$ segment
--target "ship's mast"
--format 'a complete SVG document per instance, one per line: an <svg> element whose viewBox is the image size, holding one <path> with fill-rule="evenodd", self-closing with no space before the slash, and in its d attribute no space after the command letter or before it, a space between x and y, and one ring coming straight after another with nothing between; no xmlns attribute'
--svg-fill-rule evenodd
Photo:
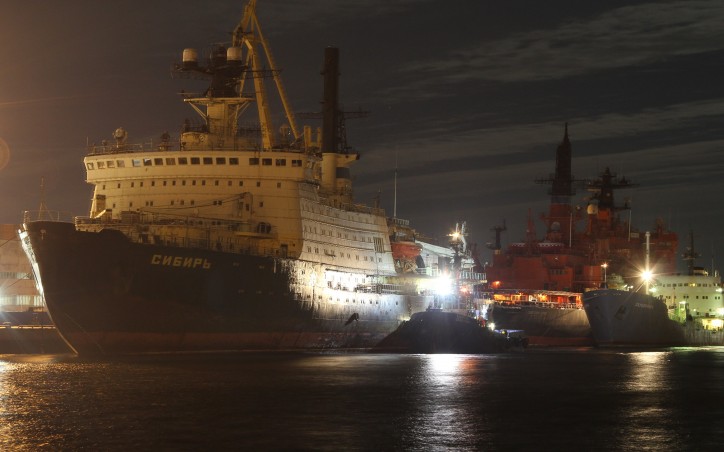
<svg viewBox="0 0 724 452"><path fill-rule="evenodd" d="M200 65L197 60L197 52L193 49L184 49L183 64L176 66L176 73L187 75L192 73L211 78L211 85L203 95L186 95L185 101L189 103L204 120L204 127L194 130L189 127L183 132L193 132L183 137L182 141L194 146L222 147L238 137L239 127L238 122L240 115L255 101L257 105L261 142L259 146L262 151L274 149L278 146L271 119L270 100L267 95L264 78L269 77L274 79L279 97L291 130L291 142L301 142L302 136L289 102L277 67L256 15L256 0L251 0L245 8L243 16L233 33L231 47L218 46L214 48L206 65ZM245 86L249 78L253 84L253 95L244 94Z"/></svg>
<svg viewBox="0 0 724 452"><path fill-rule="evenodd" d="M696 258L700 257L700 254L695 251L694 244L694 240L693 231L690 231L689 234L690 243L686 250L683 254L683 259L687 264L687 275L694 275L694 264Z"/></svg>
<svg viewBox="0 0 724 452"><path fill-rule="evenodd" d="M573 224L573 212L571 204L571 198L575 193L574 185L576 181L572 173L572 148L568 133L568 125L566 122L564 130L564 136L562 141L556 149L556 159L555 172L548 177L536 180L537 183L551 185L549 192L551 201L547 221L547 238L551 241L560 242L567 238L568 246L572 246Z"/></svg>
<svg viewBox="0 0 724 452"><path fill-rule="evenodd" d="M233 33L232 46L237 47L246 47L248 52L247 57L247 65L251 67L252 71L261 71L262 67L257 50L257 45L261 45L265 54L269 70L276 85L278 93L295 140L300 139L300 134L293 111L287 97L285 89L281 79L280 70L278 70L269 45L263 35L256 13L256 0L251 0L245 8L243 17ZM273 137L263 78L259 77L254 77L255 90L260 110L264 112L260 115L262 132L267 135L265 139L269 144L270 148L273 144ZM243 91L244 77L239 82L239 92Z"/></svg>

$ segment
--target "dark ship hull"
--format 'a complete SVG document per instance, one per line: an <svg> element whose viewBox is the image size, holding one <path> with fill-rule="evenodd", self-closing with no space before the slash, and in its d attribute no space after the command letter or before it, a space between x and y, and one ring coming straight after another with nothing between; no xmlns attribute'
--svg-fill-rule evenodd
<svg viewBox="0 0 724 452"><path fill-rule="evenodd" d="M438 310L429 310L413 314L409 320L405 322L396 330L375 347L373 351L383 353L417 353L432 354L458 353L471 354L494 353L511 349L515 345L521 348L525 338L513 338L497 334L481 325L474 319L457 313Z"/></svg>
<svg viewBox="0 0 724 452"><path fill-rule="evenodd" d="M398 326L403 296L396 295L365 294L333 308L315 302L315 295L301 293L302 284L296 284L298 261L287 259L215 251L199 248L183 248L131 242L119 231L108 228L97 233L78 231L69 223L39 221L28 223L21 237L53 321L63 338L79 354L106 354L208 350L273 350L372 347Z"/></svg>
<svg viewBox="0 0 724 452"><path fill-rule="evenodd" d="M609 289L602 289L584 293L583 303L591 326L594 340L598 346L649 347L720 345L724 345L724 331L703 329L694 321L678 322L669 318L667 308L664 302L651 296L639 293Z"/></svg>
<svg viewBox="0 0 724 452"><path fill-rule="evenodd" d="M523 330L531 346L589 346L594 344L589 323L584 310L579 308L542 307L531 305L516 304L508 306L496 303L491 305L488 312L488 320L494 322L496 330Z"/></svg>

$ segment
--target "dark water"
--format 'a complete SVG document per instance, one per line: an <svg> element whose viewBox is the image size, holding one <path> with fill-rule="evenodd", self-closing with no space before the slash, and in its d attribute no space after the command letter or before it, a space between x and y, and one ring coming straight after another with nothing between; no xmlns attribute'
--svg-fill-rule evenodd
<svg viewBox="0 0 724 452"><path fill-rule="evenodd" d="M86 361L67 355L0 355L0 451L71 450L533 450L720 450L724 441L724 348L679 349L646 352L627 352L590 349L535 350L505 355L259 354L155 356L103 361Z"/></svg>

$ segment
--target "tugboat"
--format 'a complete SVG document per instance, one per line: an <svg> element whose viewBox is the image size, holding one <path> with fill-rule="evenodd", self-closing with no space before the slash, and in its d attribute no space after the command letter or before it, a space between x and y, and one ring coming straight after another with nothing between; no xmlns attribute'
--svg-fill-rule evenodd
<svg viewBox="0 0 724 452"><path fill-rule="evenodd" d="M495 331L488 327L481 313L480 299L475 298L475 288L481 284L484 276L475 270L481 267L475 259L466 239L465 223L457 224L454 231L449 236L449 248L443 249L438 259L446 264L436 277L431 279L426 276L426 267L420 267L418 287L436 286L431 290L432 302L426 309L413 313L410 319L377 345L372 351L383 353L462 353L469 354L492 353L524 349L528 344L528 340L522 331ZM439 248L423 242L414 242L423 249L431 252L435 248Z"/></svg>
<svg viewBox="0 0 724 452"><path fill-rule="evenodd" d="M83 163L93 194L89 215L66 221L33 221L28 213L21 238L49 312L60 334L77 353L84 355L206 350L274 350L372 347L410 317L411 294L398 283L385 211L353 201L350 167L360 156L347 145L338 98L339 50L327 47L324 56L324 95L321 133L309 126L299 128L283 87L281 76L256 16L256 1L249 1L228 45L216 45L204 61L195 49L186 49L174 72L178 77L210 80L207 88L199 93L183 91L183 101L199 114L197 120L185 120L177 137L163 131L153 143L133 143L124 127L115 129L112 141L89 146ZM268 78L274 82L287 122L277 127L271 122L273 102L266 89ZM255 112L256 122L246 116Z"/></svg>
<svg viewBox="0 0 724 452"><path fill-rule="evenodd" d="M543 217L547 228L544 240L537 239L533 216L529 212L525 241L510 244L504 251L501 245L500 234L507 229L505 225L494 228L496 235L495 244L490 246L493 250L492 264L486 267L489 322L494 322L497 328L524 329L532 345L571 346L594 345L588 320L583 308L581 295L606 283L610 286L633 280L643 265L643 234L630 225L630 220L619 215L630 210L628 203L621 205L615 204L614 195L615 190L632 188L636 185L624 177L619 177L607 168L594 180L575 180L571 170L572 148L566 125L563 139L556 152L555 173L536 182L551 185L549 213ZM653 257L661 271L675 271L675 255L678 244L677 235L667 229L663 221L657 220L651 240ZM577 184L583 184L589 193L586 209L575 208L571 201ZM585 219L585 230L576 230L577 222Z"/></svg>

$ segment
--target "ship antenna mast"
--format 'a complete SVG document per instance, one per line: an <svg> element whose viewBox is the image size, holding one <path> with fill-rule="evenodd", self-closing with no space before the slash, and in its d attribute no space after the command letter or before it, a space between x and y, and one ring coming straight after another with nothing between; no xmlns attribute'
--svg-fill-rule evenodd
<svg viewBox="0 0 724 452"><path fill-rule="evenodd" d="M44 177L41 177L40 192L40 203L38 211L38 220L42 220L43 216L47 214L47 207L45 201L45 200Z"/></svg>
<svg viewBox="0 0 724 452"><path fill-rule="evenodd" d="M699 253L695 251L694 244L694 240L693 231L690 231L689 234L690 243L683 255L683 260L687 262L687 267L688 275L694 275L694 262L696 258L700 257Z"/></svg>
<svg viewBox="0 0 724 452"><path fill-rule="evenodd" d="M398 164L397 153L396 151L395 158L395 162L394 183L394 188L393 209L393 218L397 218L396 214L397 202L397 182Z"/></svg>

